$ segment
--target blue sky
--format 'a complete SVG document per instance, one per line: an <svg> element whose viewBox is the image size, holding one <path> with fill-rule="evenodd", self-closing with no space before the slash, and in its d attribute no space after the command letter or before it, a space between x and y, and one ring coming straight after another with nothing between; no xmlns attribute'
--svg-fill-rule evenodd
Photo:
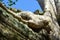
<svg viewBox="0 0 60 40"><path fill-rule="evenodd" d="M13 5L10 7L14 8L26 11L32 11L33 12L38 9L41 11L42 11L41 8L36 0L18 0L16 3L16 5ZM7 0L4 0L4 1L7 6Z"/></svg>

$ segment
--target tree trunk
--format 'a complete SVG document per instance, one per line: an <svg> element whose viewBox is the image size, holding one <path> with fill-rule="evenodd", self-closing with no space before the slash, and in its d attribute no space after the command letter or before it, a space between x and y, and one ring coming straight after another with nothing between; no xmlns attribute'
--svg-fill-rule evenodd
<svg viewBox="0 0 60 40"><path fill-rule="evenodd" d="M58 12L57 14L55 3L54 0L46 0L45 3L46 3L45 6L45 11L50 13L50 18L52 19L50 24L49 24L52 30L53 31L51 36L52 38L52 40L56 40L60 40L59 36L60 36L59 32L60 33L59 31L60 29L58 22L57 21L57 16ZM57 39L55 39L55 38L56 38Z"/></svg>
<svg viewBox="0 0 60 40"><path fill-rule="evenodd" d="M60 32L59 31L60 31L60 28L58 22L57 21L58 21L58 18L57 15L59 14L58 6L57 6L58 5L57 3L56 0L42 0L42 1L40 1L38 0L38 1L41 4L41 6L43 9L45 11L43 15L37 15L30 12L24 12L23 11L21 12L18 15L16 15L19 12L11 11L10 9L6 8L3 4L0 3L0 40L60 40ZM24 15L22 15L23 13ZM27 17L25 15L27 15ZM25 19L25 17L27 18ZM43 3L44 2L44 3ZM25 14L24 13L25 13ZM29 14L30 13L30 14ZM22 18L22 19L21 19ZM35 18L36 18L36 19Z"/></svg>

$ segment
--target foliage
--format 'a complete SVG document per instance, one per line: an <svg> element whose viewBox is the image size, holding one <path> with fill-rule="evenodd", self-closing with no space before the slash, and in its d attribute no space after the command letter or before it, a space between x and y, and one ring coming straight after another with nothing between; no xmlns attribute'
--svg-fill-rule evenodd
<svg viewBox="0 0 60 40"><path fill-rule="evenodd" d="M18 0L7 0L8 7L9 6L15 5ZM0 0L0 2L1 2L6 5L5 2L2 2L6 0Z"/></svg>

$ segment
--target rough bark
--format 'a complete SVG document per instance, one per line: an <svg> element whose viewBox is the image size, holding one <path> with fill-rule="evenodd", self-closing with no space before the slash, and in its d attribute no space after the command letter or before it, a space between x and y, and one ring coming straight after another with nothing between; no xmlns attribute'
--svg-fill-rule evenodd
<svg viewBox="0 0 60 40"><path fill-rule="evenodd" d="M6 39L3 39L3 40L7 39L5 40L21 40L19 39L24 40L38 40L42 39L42 36L40 35L38 35L38 33L33 32L32 29L30 29L26 24L22 24L24 23L18 21L18 20L8 13L6 13L5 11L1 14L0 15L0 28L1 32L0 30L1 35L4 35L2 37ZM40 38L40 36L41 36L41 37Z"/></svg>
<svg viewBox="0 0 60 40"><path fill-rule="evenodd" d="M55 2L57 13L57 19L60 26L60 0L54 0Z"/></svg>
<svg viewBox="0 0 60 40"><path fill-rule="evenodd" d="M52 36L52 40L57 40L58 39L59 40L60 40L60 37L59 39L60 33L59 35L60 31L59 33L60 28L58 24L56 16L57 14L56 8L54 0L45 0L45 4L46 2L45 7L45 11L50 13L47 14L51 13L49 14L51 15L50 18L52 19L50 24L49 24L53 32L52 33L52 34L51 38ZM55 39L55 38L56 38L56 39Z"/></svg>
<svg viewBox="0 0 60 40"><path fill-rule="evenodd" d="M31 28L28 27L28 25L25 24L24 22L27 22L22 20L22 21L19 15L15 15L16 14L15 12L12 12L12 11L8 12L10 10L6 11L6 9L4 8L4 6L2 6L3 4L0 4L0 29L1 31L0 32L1 33L1 40L3 39L3 40L44 40L45 39L45 40L49 40L47 38L48 37L48 34L46 30L46 32L44 36L43 33L37 33L37 31L35 33L34 30L31 29ZM43 24L44 22L42 22L40 21L41 23L40 24L42 23L44 27L44 24ZM35 15L36 17L39 17L36 15L35 14L32 14ZM33 23L34 21L32 23L35 25L35 23ZM42 26L41 24L40 26ZM37 20L37 21L40 22ZM27 17L29 17L27 16ZM22 13L22 12L21 13ZM24 13L24 12L23 13ZM29 13L29 12L28 12ZM15 14L14 13L15 13ZM42 18L43 19L43 18ZM28 22L28 21L27 21ZM30 22L29 23L30 23ZM38 25L38 24L37 24ZM48 25L48 24L47 24ZM31 25L32 26L32 25ZM34 28L34 27L33 27ZM46 33L47 33L47 34ZM47 35L47 36L46 35ZM45 38L46 37L46 38Z"/></svg>
<svg viewBox="0 0 60 40"><path fill-rule="evenodd" d="M58 14L56 10L56 6L55 3L57 3L54 0L43 0L43 1L38 1L41 5L43 7L43 9L45 11L43 15L37 15L37 14L34 14L32 12L27 12L27 11L19 11L20 10L17 11L12 9L11 10L7 8L3 4L0 3L0 40L60 40L60 32L59 31L60 31L60 28L58 22L57 22L57 14ZM44 3L43 2L44 2ZM42 3L43 3L43 4Z"/></svg>
<svg viewBox="0 0 60 40"><path fill-rule="evenodd" d="M60 40L59 36L60 36L60 34L59 34L60 32L59 32L60 28L58 23L59 21L59 19L58 14L59 16L58 10L60 12L58 9L60 8L56 6L60 6L56 3L58 3L60 2L57 0L44 0L44 3L41 4L46 6L44 6L44 11L46 12L45 15L48 15L46 16L51 18L51 21L49 25L50 25L52 31L53 31L51 36L51 40L56 40ZM41 2L40 0L39 2ZM42 6L42 8L43 8L43 7ZM55 38L56 38L57 39L55 39ZM58 1L58 2L57 2L57 1ZM58 22L57 22L57 21L58 21Z"/></svg>

